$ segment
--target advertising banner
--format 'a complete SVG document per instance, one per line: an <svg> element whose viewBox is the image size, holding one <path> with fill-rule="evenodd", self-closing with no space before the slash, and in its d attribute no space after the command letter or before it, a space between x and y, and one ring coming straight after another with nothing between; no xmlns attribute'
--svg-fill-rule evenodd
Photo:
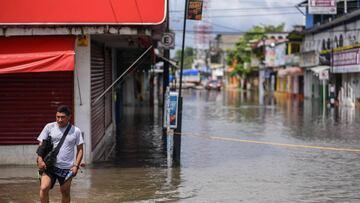
<svg viewBox="0 0 360 203"><path fill-rule="evenodd" d="M163 128L167 128L168 126L168 120L169 120L168 116L169 102L170 93L170 89L171 88L167 87L165 93L164 106L165 108L163 114L164 118L163 116L164 120L163 118Z"/></svg>
<svg viewBox="0 0 360 203"><path fill-rule="evenodd" d="M360 72L360 50L359 48L355 48L355 49L346 50L341 52L334 53L333 56L333 60L332 67L333 65L332 71L335 73L343 73L356 72Z"/></svg>
<svg viewBox="0 0 360 203"><path fill-rule="evenodd" d="M336 0L308 0L309 9L309 13L312 14L335 14L337 13Z"/></svg>
<svg viewBox="0 0 360 203"><path fill-rule="evenodd" d="M202 18L202 14L203 0L187 0L189 1L188 4L187 19L194 20L201 20Z"/></svg>
<svg viewBox="0 0 360 203"><path fill-rule="evenodd" d="M169 101L168 108L169 106L168 113L168 118L169 127L173 129L177 128L177 123L178 105L178 92L170 92L169 97Z"/></svg>
<svg viewBox="0 0 360 203"><path fill-rule="evenodd" d="M274 65L277 66L283 66L285 65L286 49L286 44L284 43L280 44L279 44L275 46L275 56Z"/></svg>

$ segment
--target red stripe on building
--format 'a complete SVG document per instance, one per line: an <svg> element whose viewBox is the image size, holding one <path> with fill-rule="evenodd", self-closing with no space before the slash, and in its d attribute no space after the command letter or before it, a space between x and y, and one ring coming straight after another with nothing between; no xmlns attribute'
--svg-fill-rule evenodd
<svg viewBox="0 0 360 203"><path fill-rule="evenodd" d="M166 0L83 0L13 0L9 1L0 1L0 24L159 24L163 22L165 17Z"/></svg>

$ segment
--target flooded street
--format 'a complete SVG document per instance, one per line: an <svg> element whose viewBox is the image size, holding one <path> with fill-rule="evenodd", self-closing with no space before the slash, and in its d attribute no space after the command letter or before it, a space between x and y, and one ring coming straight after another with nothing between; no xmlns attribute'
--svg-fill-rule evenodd
<svg viewBox="0 0 360 203"><path fill-rule="evenodd" d="M109 161L98 163L88 166L75 178L72 188L72 202L79 202L360 202L360 136L358 124L360 120L359 110L322 108L319 101L301 101L288 99L283 96L269 96L260 100L256 94L251 92L244 93L233 90L219 92L215 91L192 90L184 92L181 167L173 168L168 166L161 129L161 117L157 108L153 109L142 107L128 108L124 110L123 123L118 126L121 130L116 139L115 147L109 150ZM35 166L9 166L0 168L0 202L36 202L38 198L38 183ZM52 202L61 202L58 184L50 193Z"/></svg>

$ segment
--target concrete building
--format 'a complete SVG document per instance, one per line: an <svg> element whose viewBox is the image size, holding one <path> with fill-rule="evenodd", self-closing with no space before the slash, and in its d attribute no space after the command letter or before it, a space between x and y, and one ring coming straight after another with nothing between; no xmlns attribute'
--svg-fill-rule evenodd
<svg viewBox="0 0 360 203"><path fill-rule="evenodd" d="M360 0L337 1L337 15L309 14L307 8L306 19L306 23L305 38L303 42L301 60L302 66L305 70L305 84L304 88L306 97L321 98L324 88L326 92L325 95L328 95L327 84L332 83L335 87L335 93L341 105L353 106L360 101L360 75L359 48L360 22L359 18L360 14ZM323 83L320 79L327 71L331 72L329 78L325 80L326 88L323 87ZM308 8L307 1L304 1L301 6Z"/></svg>
<svg viewBox="0 0 360 203"><path fill-rule="evenodd" d="M277 76L276 93L284 93L288 96L292 98L298 98L303 99L303 89L304 79L303 70L299 66L300 59L299 54L303 36L302 36L301 32L303 31L303 26L294 26L294 29L289 33L287 37L288 41L287 41L285 50L286 54L278 55L277 58L283 57L284 68L278 69L277 72Z"/></svg>
<svg viewBox="0 0 360 203"><path fill-rule="evenodd" d="M227 65L226 60L227 51L231 49L234 49L235 47L236 42L238 42L241 35L237 34L218 34L214 40L213 44L217 54L218 62L222 67L224 72L224 82L227 87L238 87L240 83L240 80L236 77L231 76L231 72L235 69L231 66Z"/></svg>
<svg viewBox="0 0 360 203"><path fill-rule="evenodd" d="M129 0L115 2L72 0L66 0L59 3L52 1L39 0L35 1L16 0L0 2L0 84L0 164L34 164L37 145L36 139L44 125L48 122L55 121L55 111L57 106L61 104L68 104L73 109L73 123L81 129L85 142L85 162L90 163L106 156L105 146L113 144L116 121L121 115L121 108L126 105L135 105L149 97L146 84L142 81L148 81L147 71L155 60L152 49L160 38L164 28L163 23L165 19L166 7L166 0L142 1L135 5ZM115 79L122 75L127 75L120 85L111 86ZM140 58L140 62L134 63Z"/></svg>

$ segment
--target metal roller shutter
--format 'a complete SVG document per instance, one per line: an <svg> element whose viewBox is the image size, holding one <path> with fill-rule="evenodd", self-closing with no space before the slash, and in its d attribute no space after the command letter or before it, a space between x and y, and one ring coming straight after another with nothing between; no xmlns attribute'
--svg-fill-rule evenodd
<svg viewBox="0 0 360 203"><path fill-rule="evenodd" d="M105 104L105 100L104 97L95 103L94 104L95 99L103 93L105 89L105 69L104 50L103 46L99 45L93 42L91 45L91 136L92 148L93 150L105 134L105 112L104 108Z"/></svg>
<svg viewBox="0 0 360 203"><path fill-rule="evenodd" d="M73 71L63 71L59 72L33 73L0 74L0 144L37 144L36 138L39 134L46 123L55 121L56 109L58 105L63 104L69 105L72 110L73 108Z"/></svg>

